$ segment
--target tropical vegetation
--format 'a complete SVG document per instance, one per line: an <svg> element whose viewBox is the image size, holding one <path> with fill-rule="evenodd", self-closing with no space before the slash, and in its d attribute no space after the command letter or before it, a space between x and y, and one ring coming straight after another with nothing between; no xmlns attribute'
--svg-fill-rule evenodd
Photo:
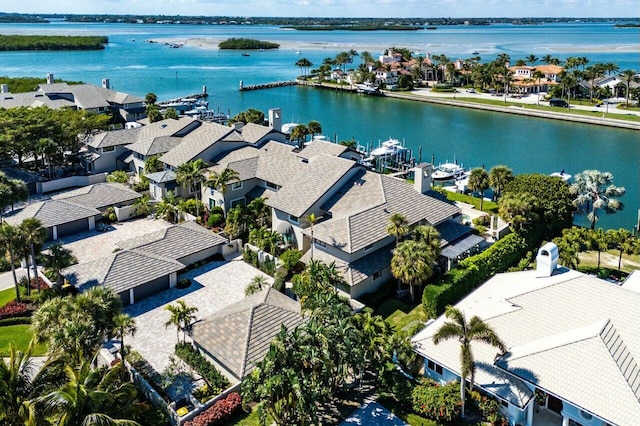
<svg viewBox="0 0 640 426"><path fill-rule="evenodd" d="M270 42L246 38L231 38L219 43L218 47L221 49L251 49L255 50L260 49L275 49L279 48L279 44Z"/></svg>
<svg viewBox="0 0 640 426"><path fill-rule="evenodd" d="M107 36L64 36L32 35L0 35L0 51L42 50L97 50L104 49L109 40Z"/></svg>

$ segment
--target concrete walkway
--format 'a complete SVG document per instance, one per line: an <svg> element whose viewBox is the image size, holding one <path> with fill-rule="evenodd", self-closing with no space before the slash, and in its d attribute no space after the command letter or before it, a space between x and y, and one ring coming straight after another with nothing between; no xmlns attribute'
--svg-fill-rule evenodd
<svg viewBox="0 0 640 426"><path fill-rule="evenodd" d="M170 315L166 308L168 304L173 304L180 299L184 300L187 305L198 307L197 319L201 320L226 307L244 298L244 289L256 275L265 276L271 285L273 279L239 259L225 262L213 262L179 276L192 279L192 284L189 288L183 289L172 288L138 302L125 308L126 312L135 318L138 332L132 337L125 337L125 345L131 345L133 349L141 353L158 372L162 372L169 364L169 358L174 352L174 347L177 341L175 326L165 327L165 323L169 320Z"/></svg>
<svg viewBox="0 0 640 426"><path fill-rule="evenodd" d="M15 288L14 279L11 270L6 272L0 273L0 291L10 288ZM18 268L16 271L16 275L19 281L22 276L26 276L26 269L22 268Z"/></svg>

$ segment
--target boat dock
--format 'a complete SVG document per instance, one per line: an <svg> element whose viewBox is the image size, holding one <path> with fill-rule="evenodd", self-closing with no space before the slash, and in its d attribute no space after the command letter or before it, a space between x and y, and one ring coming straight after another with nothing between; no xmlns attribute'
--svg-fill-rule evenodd
<svg viewBox="0 0 640 426"><path fill-rule="evenodd" d="M296 85L300 83L295 80L289 80L285 81L282 81L260 84L244 86L243 81L240 81L239 88L240 91L249 91L263 89L282 87Z"/></svg>
<svg viewBox="0 0 640 426"><path fill-rule="evenodd" d="M204 99L208 98L208 93L207 95L206 90L200 93L188 95L181 97L157 102L156 104L160 107L164 107L170 104L174 104L182 102L185 100L200 99Z"/></svg>

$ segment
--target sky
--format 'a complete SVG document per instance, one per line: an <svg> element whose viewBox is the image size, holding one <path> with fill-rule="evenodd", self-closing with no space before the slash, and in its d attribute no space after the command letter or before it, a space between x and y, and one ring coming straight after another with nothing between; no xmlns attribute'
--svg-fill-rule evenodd
<svg viewBox="0 0 640 426"><path fill-rule="evenodd" d="M638 18L640 11L637 0L60 0L54 1L32 0L0 0L0 12L14 13L128 14L229 16L250 17L277 16L300 17L338 17L439 18L443 17L464 18L497 17L617 17Z"/></svg>

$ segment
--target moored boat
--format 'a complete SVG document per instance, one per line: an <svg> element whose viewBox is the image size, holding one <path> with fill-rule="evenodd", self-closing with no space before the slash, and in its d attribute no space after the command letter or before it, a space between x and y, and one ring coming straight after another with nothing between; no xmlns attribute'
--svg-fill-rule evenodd
<svg viewBox="0 0 640 426"><path fill-rule="evenodd" d="M465 177L466 172L464 168L460 165L456 163L444 163L436 167L432 175L433 179L436 181L443 181L461 179Z"/></svg>
<svg viewBox="0 0 640 426"><path fill-rule="evenodd" d="M563 168L563 170L559 172L554 172L549 175L553 177L558 177L567 182L572 178L572 175L565 172Z"/></svg>

